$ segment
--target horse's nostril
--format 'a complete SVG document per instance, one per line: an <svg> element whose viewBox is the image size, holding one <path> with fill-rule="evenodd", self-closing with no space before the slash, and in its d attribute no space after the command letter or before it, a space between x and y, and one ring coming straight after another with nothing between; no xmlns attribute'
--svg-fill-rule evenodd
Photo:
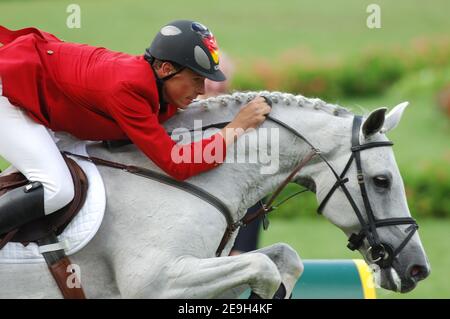
<svg viewBox="0 0 450 319"><path fill-rule="evenodd" d="M421 271L419 267L415 266L411 269L411 276L414 277L418 276L419 275Z"/></svg>
<svg viewBox="0 0 450 319"><path fill-rule="evenodd" d="M427 277L429 273L428 267L419 265L415 265L411 267L410 274L411 278L415 279L416 280L421 280Z"/></svg>

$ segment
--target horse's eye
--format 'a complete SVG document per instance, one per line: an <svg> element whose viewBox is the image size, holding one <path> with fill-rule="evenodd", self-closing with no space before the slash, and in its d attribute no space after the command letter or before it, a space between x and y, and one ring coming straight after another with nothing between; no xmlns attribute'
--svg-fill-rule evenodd
<svg viewBox="0 0 450 319"><path fill-rule="evenodd" d="M380 175L373 178L374 183L377 187L384 188L389 188L390 186L390 181L388 177L383 175Z"/></svg>

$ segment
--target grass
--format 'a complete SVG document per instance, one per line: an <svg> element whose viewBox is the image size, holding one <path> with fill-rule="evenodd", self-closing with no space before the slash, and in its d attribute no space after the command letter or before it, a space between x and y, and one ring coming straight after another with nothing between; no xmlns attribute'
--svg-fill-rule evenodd
<svg viewBox="0 0 450 319"><path fill-rule="evenodd" d="M346 237L341 231L330 223L325 221L321 216L316 218L298 218L291 220L273 220L268 231L262 232L260 240L260 248L278 242L286 242L295 249L303 259L342 259L361 258L360 254L351 251L346 248ZM415 290L407 294L400 294L381 289L377 291L378 298L450 298L450 280L448 274L450 267L450 256L448 252L450 248L450 220L436 220L429 219L419 221L420 228L419 233L432 267L432 273L427 279L420 283Z"/></svg>
<svg viewBox="0 0 450 319"><path fill-rule="evenodd" d="M391 46L401 47L421 38L439 38L448 36L450 24L447 14L450 8L450 3L446 0L435 0L432 5L419 0L408 0L394 1L380 0L376 2L381 7L381 29L370 29L365 25L369 13L365 12L371 0L355 0L340 2L305 0L285 0L281 2L269 0L219 1L191 0L188 6L184 0L173 0L162 3L146 0L137 0L128 2L119 0L76 0L81 8L81 29L68 29L65 24L68 14L65 8L74 1L48 0L43 1L17 0L15 1L1 1L0 6L0 23L13 29L35 25L68 41L82 42L136 54L142 53L145 48L162 25L174 19L186 18L199 20L209 26L215 34L222 49L230 53L233 57L246 60L253 60L261 57L281 59L282 55L294 51L309 52L314 55L332 56L353 55L365 48Z"/></svg>

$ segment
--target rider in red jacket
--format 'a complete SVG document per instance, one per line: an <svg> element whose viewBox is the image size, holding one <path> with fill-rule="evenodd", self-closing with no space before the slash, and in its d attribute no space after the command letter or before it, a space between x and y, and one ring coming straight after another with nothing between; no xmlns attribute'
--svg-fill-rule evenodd
<svg viewBox="0 0 450 319"><path fill-rule="evenodd" d="M213 35L205 26L195 21L179 20L170 23L161 29L143 56L137 56L116 52L103 48L64 42L50 34L34 28L12 31L0 26L0 155L6 159L32 182L27 190L17 189L9 192L0 198L0 235L10 231L27 222L59 210L73 199L73 187L68 169L50 135L51 131L65 131L82 140L112 140L129 139L159 167L174 178L182 180L216 167L225 159L225 148L241 135L242 130L258 126L264 119L270 108L260 96L242 108L233 121L219 133L200 141L185 145L177 145L164 130L160 123L171 117L180 109L186 108L198 94L204 94L204 82L206 78L216 81L224 81L225 77L219 68L218 48ZM220 158L212 162L203 158L200 163L195 153L212 143ZM192 158L191 162L173 160L171 154L174 147L178 147L177 154L190 153Z"/></svg>

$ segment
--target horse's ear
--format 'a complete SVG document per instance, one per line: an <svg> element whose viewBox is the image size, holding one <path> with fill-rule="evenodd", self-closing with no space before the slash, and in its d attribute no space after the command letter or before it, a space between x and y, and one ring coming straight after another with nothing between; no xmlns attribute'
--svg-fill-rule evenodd
<svg viewBox="0 0 450 319"><path fill-rule="evenodd" d="M385 114L387 110L387 108L383 107L384 108L379 108L371 112L370 114L364 122L362 126L362 132L364 137L369 137L374 134L378 132L382 129L385 119Z"/></svg>
<svg viewBox="0 0 450 319"><path fill-rule="evenodd" d="M385 133L393 129L397 126L401 119L403 113L406 108L409 104L409 102L403 102L394 107L388 114L386 117L381 133Z"/></svg>

